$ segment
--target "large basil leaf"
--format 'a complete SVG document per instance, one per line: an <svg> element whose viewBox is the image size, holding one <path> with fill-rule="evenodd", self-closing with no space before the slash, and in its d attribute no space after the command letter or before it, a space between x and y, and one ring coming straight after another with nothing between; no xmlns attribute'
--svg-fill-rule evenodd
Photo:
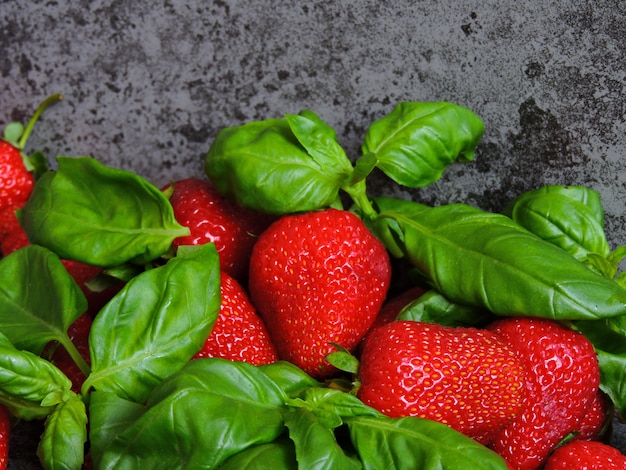
<svg viewBox="0 0 626 470"><path fill-rule="evenodd" d="M240 126L222 129L210 147L205 160L205 172L219 191L245 206L268 213L281 214L312 210L333 205L337 202L340 187L349 181L352 170L351 162L339 149L331 130L310 112L304 112L297 116L292 116L288 119L274 119L250 122ZM318 142L306 134L309 130L322 139ZM292 128L296 129L298 136L294 135Z"/></svg>
<svg viewBox="0 0 626 470"><path fill-rule="evenodd" d="M46 470L79 470L83 468L84 459L84 445L87 440L87 417L85 405L80 396L74 395L73 397L55 407L55 411L46 418L44 431L39 442L37 453L41 462Z"/></svg>
<svg viewBox="0 0 626 470"><path fill-rule="evenodd" d="M345 418L353 444L365 469L376 470L386 468L413 470L469 469L476 470L507 470L507 465L502 458L479 443L443 424L425 419L413 418L403 418L393 419L382 417L377 418L362 416Z"/></svg>
<svg viewBox="0 0 626 470"><path fill-rule="evenodd" d="M88 307L85 297L76 283L65 268L57 255L42 247L34 245L29 245L0 260L0 331L19 349L26 349L39 355L46 344L54 339L66 345L70 342L67 332L69 325Z"/></svg>
<svg viewBox="0 0 626 470"><path fill-rule="evenodd" d="M518 223L543 239L552 243L562 248L578 259L583 260L591 252L607 257L610 251L604 229L604 213L599 194L591 189L580 186L569 186L549 185L525 193L520 196L506 209L505 213Z"/></svg>
<svg viewBox="0 0 626 470"><path fill-rule="evenodd" d="M278 361L273 363L260 366L258 367L264 372L288 395L296 394L305 389L312 387L321 387L321 383L316 380L292 363L285 361Z"/></svg>
<svg viewBox="0 0 626 470"><path fill-rule="evenodd" d="M565 320L592 319L622 315L626 313L626 290L616 282L598 275L563 250L529 232L504 215L485 212L464 204L453 204L431 208L414 202L389 199L376 202L385 211L380 216L392 219L400 231L397 235L403 242L407 256L437 290L453 302L484 308L498 315L523 315Z"/></svg>
<svg viewBox="0 0 626 470"><path fill-rule="evenodd" d="M134 469L139 468L162 469L216 468L227 458L251 446L274 441L284 430L282 412L285 395L261 370L249 364L212 358L192 360L181 370L156 387L147 399L143 414L135 406L129 405L133 421L123 420L115 410L121 399L106 395L101 400L96 391L89 407L92 417L92 444L97 460L97 467L103 469ZM109 410L113 413L113 422L119 425L112 429L107 414ZM102 426L109 427L100 432Z"/></svg>
<svg viewBox="0 0 626 470"><path fill-rule="evenodd" d="M221 301L220 286L219 257L213 244L206 244L187 250L179 250L178 255L162 266L146 271L132 279L99 313L93 323L89 339L92 371L83 386L118 393L121 397L142 402L156 384L185 365L204 343L217 317Z"/></svg>
<svg viewBox="0 0 626 470"><path fill-rule="evenodd" d="M333 431L324 425L315 414L303 408L292 408L284 414L285 424L289 430L289 436L294 441L297 460L300 468L325 470L342 469L348 470L353 469L361 469L362 467L359 461L353 457L348 456L337 442Z"/></svg>
<svg viewBox="0 0 626 470"><path fill-rule="evenodd" d="M293 442L287 438L279 438L272 442L252 446L236 454L229 458L220 466L220 470L298 470L299 466L297 461Z"/></svg>
<svg viewBox="0 0 626 470"><path fill-rule="evenodd" d="M164 194L140 176L128 171L108 167L89 157L74 158L58 157L58 171L46 173L38 180L28 201L18 215L31 243L46 246L63 258L76 260L99 266L115 266L131 261L142 264L157 258L168 250L173 239L188 234L188 229L178 224L174 217L172 208Z"/></svg>
<svg viewBox="0 0 626 470"><path fill-rule="evenodd" d="M396 182L409 187L423 187L439 179L448 165L456 161L470 161L474 159L475 149L482 137L484 126L482 120L467 108L448 102L404 102L398 104L391 113L372 123L367 131L362 148L363 155L371 153L375 155L377 160L377 167Z"/></svg>
<svg viewBox="0 0 626 470"><path fill-rule="evenodd" d="M65 400L72 394L71 390L72 382L53 364L30 352L16 349L4 335L0 334L0 403L4 403L10 410L12 415L28 420L44 418L54 411L54 407Z"/></svg>

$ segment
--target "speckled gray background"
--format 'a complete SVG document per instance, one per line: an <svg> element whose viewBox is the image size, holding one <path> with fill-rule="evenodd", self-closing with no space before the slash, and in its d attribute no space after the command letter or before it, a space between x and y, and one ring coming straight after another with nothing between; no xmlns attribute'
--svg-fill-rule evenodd
<svg viewBox="0 0 626 470"><path fill-rule="evenodd" d="M455 165L432 187L414 191L398 191L375 181L370 192L399 194L434 204L461 201L496 211L521 192L549 183L586 185L600 192L605 205L607 231L613 247L626 243L626 172L624 168L626 117L626 3L619 1L493 1L359 1L355 0L298 2L279 0L237 1L216 0L206 1L4 1L0 1L0 124L26 118L46 95L61 91L66 99L45 113L29 143L29 149L44 149L48 155L91 155L108 164L134 170L159 185L172 179L201 174L204 154L220 128L310 108L336 129L341 144L356 158L367 126L403 100L449 100L469 107L484 119L486 130L474 163Z"/></svg>

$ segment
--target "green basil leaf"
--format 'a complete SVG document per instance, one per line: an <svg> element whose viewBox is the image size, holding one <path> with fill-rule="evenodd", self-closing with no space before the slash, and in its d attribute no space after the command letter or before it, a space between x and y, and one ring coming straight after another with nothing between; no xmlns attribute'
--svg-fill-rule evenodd
<svg viewBox="0 0 626 470"><path fill-rule="evenodd" d="M343 175L347 178L353 171L352 165L343 148L339 145L335 131L328 125L324 122L313 112L309 110L303 110L298 115L290 114L285 115L285 119L294 135L310 156L317 164L321 168L332 174Z"/></svg>
<svg viewBox="0 0 626 470"><path fill-rule="evenodd" d="M122 397L141 402L155 385L185 365L202 346L208 336L218 314L221 301L219 259L214 244L206 244L191 250L183 250L164 265L141 273L127 283L117 295L105 305L94 320L89 338L92 372L84 384L85 389L92 386L99 390L117 393Z"/></svg>
<svg viewBox="0 0 626 470"><path fill-rule="evenodd" d="M321 387L322 384L307 374L295 365L286 361L277 361L277 362L260 366L258 368L267 375L284 391L286 395L294 395L307 388L312 387Z"/></svg>
<svg viewBox="0 0 626 470"><path fill-rule="evenodd" d="M0 334L0 402L6 404L14 416L28 420L45 418L54 410L54 406L64 401L71 392L72 383L56 366L33 353L16 349L4 335Z"/></svg>
<svg viewBox="0 0 626 470"><path fill-rule="evenodd" d="M220 470L298 470L299 466L297 460L293 442L287 438L279 438L273 442L252 446L230 457L219 466Z"/></svg>
<svg viewBox="0 0 626 470"><path fill-rule="evenodd" d="M134 421L102 433L96 429L92 443L99 457L98 468L107 469L161 468L176 469L201 468L216 468L226 459L251 446L274 441L284 430L282 413L285 395L261 370L249 364L213 358L192 360L182 369L157 386L147 399L144 412L140 414L133 410ZM105 410L95 410L96 407L116 406L116 400L108 398L91 402L90 408L96 416L91 425L98 427L106 423ZM116 413L113 420L120 423ZM97 437L106 437L103 443Z"/></svg>
<svg viewBox="0 0 626 470"><path fill-rule="evenodd" d="M399 313L396 319L435 323L443 325L455 327L460 326L474 326L483 323L491 319L491 315L484 310L466 305L451 302L444 296L436 290L431 289L405 306Z"/></svg>
<svg viewBox="0 0 626 470"><path fill-rule="evenodd" d="M19 349L25 349L39 355L46 344L53 340L66 344L70 341L67 335L67 328L87 307L87 302L79 287L67 271L57 255L42 247L34 245L29 245L0 260L0 331Z"/></svg>
<svg viewBox="0 0 626 470"><path fill-rule="evenodd" d="M99 266L116 266L130 261L143 264L158 258L170 248L173 239L189 234L188 229L176 223L170 203L160 190L132 172L108 167L89 157L74 158L58 157L58 171L45 173L37 182L29 199L18 215L31 243L46 246L64 259L71 259Z"/></svg>
<svg viewBox="0 0 626 470"><path fill-rule="evenodd" d="M302 408L292 408L284 414L285 424L289 430L289 435L294 443L299 468L327 470L338 469L362 469L360 462L353 457L348 456L337 442L334 433L321 422L316 415Z"/></svg>
<svg viewBox="0 0 626 470"><path fill-rule="evenodd" d="M608 256L610 249L604 230L604 211L598 193L588 188L581 186L570 186L548 185L525 193L518 197L505 212L509 216L519 224L543 239L560 247L568 252L577 259L582 260L590 253L597 253L603 256Z"/></svg>
<svg viewBox="0 0 626 470"><path fill-rule="evenodd" d="M74 469L79 470L83 468L84 459L84 445L87 440L87 415L85 406L79 395L73 395L70 399L58 405L52 414L47 417L43 433L40 440L37 451L40 460L46 469L60 469L67 470Z"/></svg>
<svg viewBox="0 0 626 470"><path fill-rule="evenodd" d="M298 141L286 119L274 119L250 122L241 126L225 128L220 131L210 147L205 160L205 172L221 193L243 205L266 213L281 214L313 210L333 205L338 201L340 187L348 181L352 170L349 160L342 161L334 142L331 149L327 147L333 140L326 128L317 120L311 121L309 112L298 118L291 118L292 123L299 125L297 134L315 151L313 155ZM310 137L305 139L305 124L313 128L325 141L315 146Z"/></svg>
<svg viewBox="0 0 626 470"><path fill-rule="evenodd" d="M382 204L396 209L382 212L381 216L394 219L402 231L402 238L408 258L424 275L436 289L453 302L487 309L496 315L525 315L564 320L595 319L626 314L626 290L616 282L598 275L563 250L529 232L504 215L485 212L464 204L453 204L431 208L409 201L395 202L388 201Z"/></svg>
<svg viewBox="0 0 626 470"><path fill-rule="evenodd" d="M386 468L413 470L467 469L478 470L507 470L507 465L503 459L494 452L470 438L441 423L419 418L404 418L392 419L385 417L377 417L358 416L345 419L353 444L365 469L376 470Z"/></svg>
<svg viewBox="0 0 626 470"><path fill-rule="evenodd" d="M467 108L448 102L404 102L397 105L391 113L371 124L366 133L362 149L364 155L374 153L377 159L377 167L397 183L410 187L423 187L439 179L448 165L456 161L470 161L474 159L475 149L482 137L484 126L482 120Z"/></svg>

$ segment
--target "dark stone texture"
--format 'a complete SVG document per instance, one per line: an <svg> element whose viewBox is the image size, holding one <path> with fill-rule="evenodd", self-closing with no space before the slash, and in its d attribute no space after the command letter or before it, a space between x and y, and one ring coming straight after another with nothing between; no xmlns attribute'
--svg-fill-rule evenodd
<svg viewBox="0 0 626 470"><path fill-rule="evenodd" d="M488 210L499 210L521 192L549 183L586 185L600 192L605 205L607 234L613 247L626 243L626 173L622 159L626 151L626 8L615 1L580 2L560 0L553 2L473 0L463 2L350 0L298 2L284 1L175 1L0 0L0 123L25 119L46 96L61 91L66 99L44 115L31 138L28 149L43 149L48 155L93 156L110 165L133 170L160 185L172 179L201 174L204 155L220 128L310 108L336 129L341 144L356 159L367 126L403 100L449 100L469 107L485 120L486 130L474 163L453 165L436 184L417 190L397 189L378 173L370 186L371 194L392 194L432 203L467 202Z"/></svg>

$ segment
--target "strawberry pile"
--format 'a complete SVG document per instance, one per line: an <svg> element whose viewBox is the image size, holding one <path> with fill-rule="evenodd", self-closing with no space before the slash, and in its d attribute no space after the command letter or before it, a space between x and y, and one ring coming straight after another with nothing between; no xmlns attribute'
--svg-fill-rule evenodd
<svg viewBox="0 0 626 470"><path fill-rule="evenodd" d="M338 143L334 131L311 111L223 129L210 146L205 161L205 175L174 181L160 189L131 171L107 167L91 157L56 157L57 170L29 170L22 152L27 137L0 142L0 155L8 168L0 182L0 239L2 243L0 309L0 464L6 466L10 425L19 430L20 420L40 420L44 426L37 454L44 468L251 468L262 460L277 468L394 468L497 469L624 468L626 457L607 443L614 418L626 414L626 352L626 278L618 269L626 248L610 249L604 232L602 207L596 192L580 186L549 186L524 193L499 215L460 203L431 207L417 202L367 195L366 180L375 169L401 185L419 189L437 180L449 164L472 161L483 130L482 121L465 107L444 103L401 103L367 130L361 156L352 162Z"/></svg>

